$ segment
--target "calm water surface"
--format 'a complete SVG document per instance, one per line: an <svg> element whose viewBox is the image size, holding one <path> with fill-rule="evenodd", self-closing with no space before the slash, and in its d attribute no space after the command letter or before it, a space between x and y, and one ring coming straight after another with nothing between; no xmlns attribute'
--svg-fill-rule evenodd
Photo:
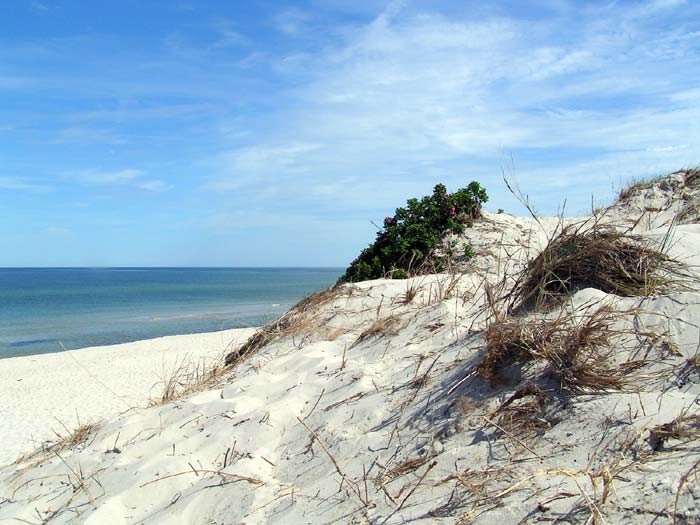
<svg viewBox="0 0 700 525"><path fill-rule="evenodd" d="M61 343L68 349L127 342L169 335L204 332L260 325L280 315L304 296L331 285L344 271L338 268L118 268L0 269L0 357L62 351Z"/></svg>

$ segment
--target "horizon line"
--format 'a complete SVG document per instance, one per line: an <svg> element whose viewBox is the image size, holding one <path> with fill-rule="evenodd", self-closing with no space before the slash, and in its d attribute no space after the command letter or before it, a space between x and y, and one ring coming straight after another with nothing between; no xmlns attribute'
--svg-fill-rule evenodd
<svg viewBox="0 0 700 525"><path fill-rule="evenodd" d="M346 266L0 266L0 270L38 270L61 269L342 269Z"/></svg>

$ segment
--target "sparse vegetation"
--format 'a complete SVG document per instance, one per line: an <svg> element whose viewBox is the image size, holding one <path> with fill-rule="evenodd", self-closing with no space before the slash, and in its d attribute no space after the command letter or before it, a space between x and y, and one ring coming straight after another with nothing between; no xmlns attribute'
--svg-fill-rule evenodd
<svg viewBox="0 0 700 525"><path fill-rule="evenodd" d="M356 344L373 337L381 337L387 335L397 335L400 324L400 321L398 317L394 316L389 316L387 317L379 318L372 323L367 329L362 332L356 341Z"/></svg>
<svg viewBox="0 0 700 525"><path fill-rule="evenodd" d="M508 369L513 365L539 360L549 364L547 374L557 377L562 388L575 392L599 392L613 390L623 390L630 384L632 373L642 367L647 361L632 359L622 362L615 359L615 353L610 341L618 333L612 325L625 314L602 307L582 317L567 312L554 319L512 318L491 324L485 332L486 352L476 368L477 374L486 379L497 382L507 380Z"/></svg>
<svg viewBox="0 0 700 525"><path fill-rule="evenodd" d="M405 278L410 275L423 272L428 268L439 267L439 262L430 259L440 240L447 232L461 233L465 227L480 216L482 204L488 200L486 192L478 182L472 182L466 187L450 195L443 184L436 185L431 196L426 196L421 199L409 199L406 207L397 208L394 217L385 217L382 229L378 232L376 240L357 257L347 269L340 281L344 282L354 282L385 277L398 278Z"/></svg>
<svg viewBox="0 0 700 525"><path fill-rule="evenodd" d="M405 294L402 297L400 303L404 305L410 304L415 298L419 290L419 286L415 283L411 283L410 285L407 285Z"/></svg>
<svg viewBox="0 0 700 525"><path fill-rule="evenodd" d="M333 300L338 294L338 288L334 286L315 293L303 299L282 316L261 328L239 348L229 353L225 358L225 366L235 365L243 358L271 342L287 336L292 336L310 332L321 323L319 317L321 313L321 306Z"/></svg>
<svg viewBox="0 0 700 525"><path fill-rule="evenodd" d="M99 424L95 422L84 424L78 424L77 428L70 430L64 426L65 434L59 432L54 429L56 440L42 445L33 452L23 456L14 463L18 465L30 462L22 470L41 464L66 450L72 450L85 444L98 428Z"/></svg>
<svg viewBox="0 0 700 525"><path fill-rule="evenodd" d="M655 426L650 430L649 439L649 445L653 451L660 451L665 450L666 444L672 440L678 441L682 443L696 439L700 439L700 415L689 415L685 414L678 417L667 423Z"/></svg>
<svg viewBox="0 0 700 525"><path fill-rule="evenodd" d="M627 184L626 187L619 191L618 196L618 201L623 202L627 201L634 196L644 190L652 187L656 183L663 179L663 176L653 176L649 177L646 177L634 179Z"/></svg>
<svg viewBox="0 0 700 525"><path fill-rule="evenodd" d="M505 401L500 406L492 415L499 427L510 434L524 437L533 434L538 434L550 428L556 421L549 413L549 407L555 404L548 392L533 384L529 384L520 388Z"/></svg>
<svg viewBox="0 0 700 525"><path fill-rule="evenodd" d="M464 257L468 260L474 258L476 254L472 246L468 244L464 246Z"/></svg>
<svg viewBox="0 0 700 525"><path fill-rule="evenodd" d="M224 362L224 355L220 358L210 363L204 360L190 361L184 359L173 366L172 370L165 370L161 381L162 391L159 395L151 400L150 407L164 404L189 394L204 390L211 387L220 381L222 377L227 371Z"/></svg>
<svg viewBox="0 0 700 525"><path fill-rule="evenodd" d="M546 307L582 288L593 287L605 292L622 296L648 296L673 283L672 276L679 274L680 265L652 246L650 240L627 233L622 233L611 227L596 224L588 230L584 226L566 227L550 241L540 255L530 261L513 291L510 311L517 312L527 308Z"/></svg>

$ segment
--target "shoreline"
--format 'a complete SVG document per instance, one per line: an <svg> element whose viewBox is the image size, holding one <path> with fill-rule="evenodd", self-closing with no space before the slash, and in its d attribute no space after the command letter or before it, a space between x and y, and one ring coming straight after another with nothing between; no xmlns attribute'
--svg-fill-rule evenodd
<svg viewBox="0 0 700 525"><path fill-rule="evenodd" d="M3 448L0 452L0 465L12 463L23 454L30 453L48 440L54 440L79 426L109 418L131 409L146 406L150 400L159 397L164 387L164 383L178 368L188 365L211 366L233 347L242 344L258 328L239 328L219 331L167 336L105 346L96 346L57 352L0 358L0 396L3 400L0 411L4 429L2 433Z"/></svg>
<svg viewBox="0 0 700 525"><path fill-rule="evenodd" d="M30 358L38 356L61 354L67 352L77 352L87 350L117 347L123 345L129 345L143 342L144 341L153 341L166 338L173 338L191 336L201 336L225 332L231 332L241 330L256 330L261 326L244 326L246 327L226 328L215 330L206 330L199 332L198 331L174 334L162 335L128 341L86 346L75 348L66 348L58 350L42 351L34 353L30 353L11 355L0 354L0 362L9 359Z"/></svg>

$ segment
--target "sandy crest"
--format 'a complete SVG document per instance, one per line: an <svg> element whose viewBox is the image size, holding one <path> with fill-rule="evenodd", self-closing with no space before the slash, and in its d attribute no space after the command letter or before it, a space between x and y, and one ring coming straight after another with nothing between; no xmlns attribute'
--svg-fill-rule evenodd
<svg viewBox="0 0 700 525"><path fill-rule="evenodd" d="M304 303L232 368L220 385L166 404L110 417L77 446L37 465L29 461L0 469L0 519L33 523L106 525L147 524L179 525L248 524L517 524L547 522L591 524L700 523L700 227L696 216L681 222L675 210L700 201L700 179L683 189L669 184L652 188L608 213L617 221L640 213L651 214L638 233L688 266L685 286L644 297L621 297L593 288L575 289L563 304L544 311L535 309L513 319L499 311L519 273L563 224L557 219L534 220L493 213L464 233L477 255L460 272L344 285ZM502 364L502 381L477 374L487 352L488 331L507 330L509 322L524 322L524 331L534 331L552 319L565 319L569 337L603 306L610 313L609 342L593 346L592 361L570 361L602 378L627 370L624 387L575 390L562 379L566 370L540 358ZM606 355L602 368L593 361Z"/></svg>
<svg viewBox="0 0 700 525"><path fill-rule="evenodd" d="M188 362L211 364L231 348L243 342L255 331L251 327L208 333L171 336L122 344L81 349L57 353L0 359L0 419L2 426L0 433L0 465L14 461L19 455L30 452L45 441L55 439L57 432L62 435L80 425L115 416L136 407L142 407L162 392L164 380L179 366Z"/></svg>

